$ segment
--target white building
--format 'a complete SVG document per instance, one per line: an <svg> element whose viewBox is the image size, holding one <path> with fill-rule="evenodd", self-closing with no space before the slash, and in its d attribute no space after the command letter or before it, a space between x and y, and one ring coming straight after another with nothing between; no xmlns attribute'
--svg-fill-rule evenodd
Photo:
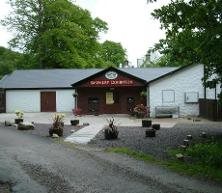
<svg viewBox="0 0 222 193"><path fill-rule="evenodd" d="M204 88L202 84L203 72L204 72L203 65L192 65L179 68L166 67L164 68L137 68L117 69L112 67L105 69L62 69L40 70L18 70L0 80L0 112L13 112L16 110L21 110L25 112L71 112L74 107L81 108L83 114L122 113L129 113L131 107L143 102L150 107L150 114L153 118L158 114L163 114L167 112L181 116L194 115L199 115L199 108L198 99L204 97ZM218 89L216 94L214 89L207 89L207 98L215 98L220 89ZM147 93L146 101L142 100L141 95L145 90ZM73 97L73 93L78 93L78 97Z"/></svg>

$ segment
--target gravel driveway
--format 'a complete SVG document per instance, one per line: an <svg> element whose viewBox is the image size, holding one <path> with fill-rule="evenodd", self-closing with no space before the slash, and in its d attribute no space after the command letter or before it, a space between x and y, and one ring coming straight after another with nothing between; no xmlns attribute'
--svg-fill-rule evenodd
<svg viewBox="0 0 222 193"><path fill-rule="evenodd" d="M10 189L14 192L19 193L109 193L195 193L199 192L204 193L221 193L222 189L221 185L216 185L209 182L197 180L190 177L182 176L161 167L135 160L128 157L96 150L84 150L73 148L74 149L67 148L44 137L40 137L36 135L30 135L25 132L14 129L10 129L0 126L0 188L8 189L7 185L11 185ZM162 133L160 129L159 134Z"/></svg>
<svg viewBox="0 0 222 193"><path fill-rule="evenodd" d="M106 148L109 147L128 147L135 150L140 151L151 154L157 158L164 159L169 158L167 153L168 149L176 147L181 144L186 137L186 135L191 134L195 140L199 138L201 132L205 132L209 135L222 135L222 126L221 122L215 123L208 122L206 123L183 123L178 124L171 128L162 128L156 132L156 138L145 138L145 132L146 128L140 127L118 127L119 131L119 139L115 140L104 140L104 136L103 131L99 132L93 140L89 144L93 146Z"/></svg>
<svg viewBox="0 0 222 193"><path fill-rule="evenodd" d="M131 172L118 165L107 162L91 153L84 152L77 149L70 149L58 144L53 143L52 141L45 138L23 133L19 131L0 127L0 182L8 182L13 185L11 187L12 192L19 193L124 193L179 193L175 188L151 179L136 175L135 172ZM184 193L186 193L186 187Z"/></svg>

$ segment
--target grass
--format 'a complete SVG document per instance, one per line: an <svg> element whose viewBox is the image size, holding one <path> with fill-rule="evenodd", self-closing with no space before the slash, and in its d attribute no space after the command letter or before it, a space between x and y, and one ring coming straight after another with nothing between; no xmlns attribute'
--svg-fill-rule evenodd
<svg viewBox="0 0 222 193"><path fill-rule="evenodd" d="M176 161L169 161L165 162L165 164L168 168L173 170L174 171L178 172L182 174L186 174L188 175L202 177L208 179L215 180L219 182L222 182L222 170L220 169L213 168L205 165L201 165L193 163L192 164L188 164L184 162L180 162L175 160Z"/></svg>
<svg viewBox="0 0 222 193"><path fill-rule="evenodd" d="M138 160L141 160L147 162L155 162L159 161L152 156L147 154L146 154L142 152L135 151L129 148L125 147L116 147L112 148L108 148L107 151L108 152L117 153L127 155Z"/></svg>
<svg viewBox="0 0 222 193"><path fill-rule="evenodd" d="M208 139L194 144L189 147L185 150L176 149L171 151L170 154L175 157L175 154L180 153L184 155L189 158L188 161L182 162L175 159L171 160L169 160L166 164L168 167L176 171L191 175L199 176L208 178L209 179L213 179L222 182L222 139L220 138L215 138L213 139Z"/></svg>
<svg viewBox="0 0 222 193"><path fill-rule="evenodd" d="M159 165L164 166L170 169L180 173L195 176L201 177L222 182L222 139L218 139L210 139L200 142L198 142L189 147L185 151L178 148L170 151L171 159L163 161L164 160L159 160L150 155L146 154L142 152L138 152L125 147L121 147L109 148L106 150L109 152L124 154L129 156L135 159L158 164ZM189 157L189 159L182 161L176 159L175 156L178 153L182 153L185 157Z"/></svg>

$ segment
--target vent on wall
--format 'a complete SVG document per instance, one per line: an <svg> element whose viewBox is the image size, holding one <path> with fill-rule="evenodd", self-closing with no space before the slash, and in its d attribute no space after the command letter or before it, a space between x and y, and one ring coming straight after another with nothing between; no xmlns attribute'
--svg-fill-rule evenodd
<svg viewBox="0 0 222 193"><path fill-rule="evenodd" d="M185 103L198 103L199 97L199 93L197 92L186 92L185 95Z"/></svg>

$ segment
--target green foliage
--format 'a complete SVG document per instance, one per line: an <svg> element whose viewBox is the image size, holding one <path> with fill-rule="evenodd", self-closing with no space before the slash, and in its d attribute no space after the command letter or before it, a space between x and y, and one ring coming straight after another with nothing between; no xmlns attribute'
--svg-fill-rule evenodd
<svg viewBox="0 0 222 193"><path fill-rule="evenodd" d="M184 162L173 160L166 162L166 164L168 167L177 171L192 175L195 175L204 176L208 178L216 179L222 181L222 165L221 167L222 159L222 154L221 150L222 146L222 140L218 138L215 139L199 142L187 148L185 151L180 149L171 150L170 155L173 156L178 153L181 153L190 159L189 160L188 162Z"/></svg>
<svg viewBox="0 0 222 193"><path fill-rule="evenodd" d="M118 43L111 41L105 41L105 42L101 44L101 51L100 53L103 60L107 63L111 62L114 66L119 67L120 64L123 64L126 59L126 55L125 51L120 43Z"/></svg>
<svg viewBox="0 0 222 193"><path fill-rule="evenodd" d="M184 65L196 63L201 63L205 65L206 69L204 79L204 83L209 87L214 87L216 83L222 84L222 56L220 51L222 48L222 1L220 0L197 0L195 1L191 0L187 1L183 0L176 0L167 5L155 10L152 14L154 17L160 21L162 29L166 30L166 38L159 41L159 43L155 45L155 50L157 50L165 56L170 63ZM212 74L217 74L217 77L212 78Z"/></svg>
<svg viewBox="0 0 222 193"><path fill-rule="evenodd" d="M206 165L215 168L215 169L218 168L222 169L222 164L221 166L222 160L222 151L221 153L222 145L222 140L217 142L213 141L212 141L208 143L200 143L196 144L193 146L189 147L186 151L186 155L191 156L194 161L203 165Z"/></svg>
<svg viewBox="0 0 222 193"><path fill-rule="evenodd" d="M142 105L144 104L137 104L133 109L133 115L134 115L138 118L142 118L146 117L148 113L148 109L147 106Z"/></svg>
<svg viewBox="0 0 222 193"><path fill-rule="evenodd" d="M103 67L107 64L104 61L104 57L100 55L102 45L98 41L99 32L105 32L107 29L107 23L98 18L93 19L88 11L81 8L75 5L69 0L9 0L14 12L1 23L11 29L14 29L17 34L15 38L9 42L12 47L21 49L24 53L26 58L28 59L23 67L54 68L73 68ZM117 52L123 50L119 50L113 54L113 56L111 63L119 61L122 55L126 56L122 53ZM107 49L111 52L113 48Z"/></svg>
<svg viewBox="0 0 222 193"><path fill-rule="evenodd" d="M3 47L0 47L0 78L4 75L10 73L15 69L18 67L19 67L21 59L22 59L22 55L20 53L14 52L10 50Z"/></svg>
<svg viewBox="0 0 222 193"><path fill-rule="evenodd" d="M144 67L168 67L181 66L181 63L177 62L179 61L172 60L170 55L168 54L164 54L166 55L163 55L159 58L153 61L146 62L141 66Z"/></svg>
<svg viewBox="0 0 222 193"><path fill-rule="evenodd" d="M221 182L222 180L222 170L220 169L216 169L208 166L204 166L199 164L188 164L183 162L175 161L167 161L163 164L168 167L168 168L180 173L189 175L194 176L198 176L202 178L204 177L210 179L216 180Z"/></svg>
<svg viewBox="0 0 222 193"><path fill-rule="evenodd" d="M24 113L22 111L18 110L17 111L16 109L15 114L17 118L18 119L23 119Z"/></svg>
<svg viewBox="0 0 222 193"><path fill-rule="evenodd" d="M123 154L127 155L138 160L142 160L142 161L155 163L159 165L164 166L180 173L197 176L204 177L211 179L217 180L221 182L222 180L222 170L221 165L222 161L221 150L222 140L218 140L214 141L210 141L209 143L198 143L188 148L185 152L180 149L175 149L170 151L171 156L175 157L175 154L180 153L184 154L184 153L188 156L192 156L191 158L192 162L184 162L173 159L167 160L158 160L152 156L141 152L135 151L126 147L120 147L108 148L107 151L112 153L116 153Z"/></svg>
<svg viewBox="0 0 222 193"><path fill-rule="evenodd" d="M123 154L124 154L139 160L151 162L155 162L157 161L153 156L146 154L142 152L138 152L125 147L117 147L113 148L106 149L108 150L106 151L116 153Z"/></svg>

